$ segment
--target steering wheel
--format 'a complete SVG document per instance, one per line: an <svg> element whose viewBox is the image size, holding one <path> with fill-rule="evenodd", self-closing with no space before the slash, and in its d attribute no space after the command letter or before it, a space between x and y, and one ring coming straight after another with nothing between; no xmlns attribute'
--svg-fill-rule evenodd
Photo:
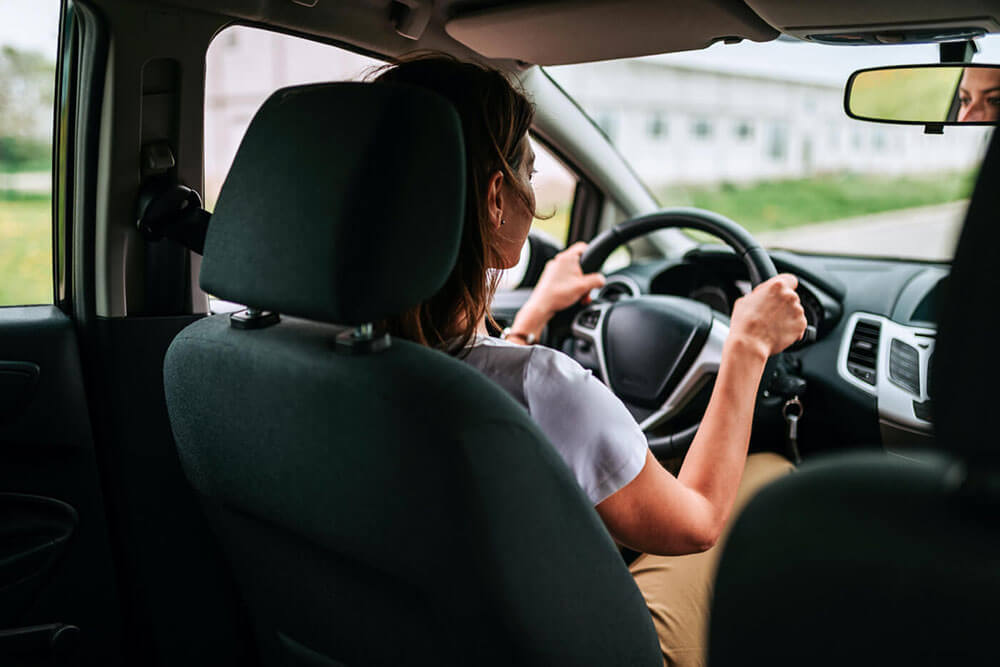
<svg viewBox="0 0 1000 667"><path fill-rule="evenodd" d="M596 368L601 380L624 402L640 424L655 455L668 458L682 454L691 443L699 424L677 431L651 437L651 432L669 423L718 371L724 343L729 331L729 318L694 300L675 296L641 295L618 301L598 300L585 307L574 306L564 312L571 320L568 333L573 339L572 354L586 366ZM757 285L776 275L776 269L769 255L742 226L721 215L696 208L672 208L627 220L595 237L579 261L585 274L599 270L612 251L628 241L661 229L682 227L700 230L718 237L731 247L746 265L752 285Z"/></svg>

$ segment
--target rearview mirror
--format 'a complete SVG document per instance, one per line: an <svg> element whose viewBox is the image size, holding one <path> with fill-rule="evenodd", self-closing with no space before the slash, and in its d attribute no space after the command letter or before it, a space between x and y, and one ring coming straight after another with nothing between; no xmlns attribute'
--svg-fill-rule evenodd
<svg viewBox="0 0 1000 667"><path fill-rule="evenodd" d="M847 83L845 94L845 110L850 117L862 120L935 126L962 124L995 125L1000 121L1000 66L976 64L931 64L912 66L901 66L860 70L851 75Z"/></svg>

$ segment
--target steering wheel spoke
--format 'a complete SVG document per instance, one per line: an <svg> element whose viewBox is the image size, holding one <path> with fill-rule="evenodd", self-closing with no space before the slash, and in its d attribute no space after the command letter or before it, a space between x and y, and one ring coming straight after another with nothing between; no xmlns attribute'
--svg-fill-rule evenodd
<svg viewBox="0 0 1000 667"><path fill-rule="evenodd" d="M709 335L698 355L682 378L660 407L639 423L640 428L647 433L668 422L680 412L718 372L721 362L723 347L729 332L729 326L719 318L713 318Z"/></svg>
<svg viewBox="0 0 1000 667"><path fill-rule="evenodd" d="M577 339L583 341L592 349L597 361L597 376L604 384L610 386L610 378L608 370L604 342L604 328L606 316L613 304L612 302L596 302L577 313L573 320L571 327L572 335Z"/></svg>

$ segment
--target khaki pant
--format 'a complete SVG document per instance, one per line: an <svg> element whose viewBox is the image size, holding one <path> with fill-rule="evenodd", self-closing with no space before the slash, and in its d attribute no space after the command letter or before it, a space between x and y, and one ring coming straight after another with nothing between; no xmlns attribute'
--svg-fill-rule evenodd
<svg viewBox="0 0 1000 667"><path fill-rule="evenodd" d="M729 527L714 547L702 553L672 557L643 554L633 562L629 568L650 610L666 665L687 667L705 665L709 609L718 559ZM729 524L752 496L768 483L792 470L794 466L781 456L771 453L758 453L748 457Z"/></svg>

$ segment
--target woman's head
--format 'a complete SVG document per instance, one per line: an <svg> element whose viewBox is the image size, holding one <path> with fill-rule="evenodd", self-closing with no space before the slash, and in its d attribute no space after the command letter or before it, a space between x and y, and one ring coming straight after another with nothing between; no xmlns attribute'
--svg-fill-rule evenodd
<svg viewBox="0 0 1000 667"><path fill-rule="evenodd" d="M534 158L527 136L535 110L524 94L516 89L501 72L439 54L410 57L379 71L373 81L415 85L431 90L449 100L457 111L462 125L466 156L466 207L458 260L443 288L426 302L386 322L391 333L432 346L449 346L454 351L468 343L489 306L498 276L488 269L506 269L516 264L534 214L535 200L530 182Z"/></svg>
<svg viewBox="0 0 1000 667"><path fill-rule="evenodd" d="M1000 120L1000 69L989 67L966 67L959 85L959 105L958 122L992 122Z"/></svg>

